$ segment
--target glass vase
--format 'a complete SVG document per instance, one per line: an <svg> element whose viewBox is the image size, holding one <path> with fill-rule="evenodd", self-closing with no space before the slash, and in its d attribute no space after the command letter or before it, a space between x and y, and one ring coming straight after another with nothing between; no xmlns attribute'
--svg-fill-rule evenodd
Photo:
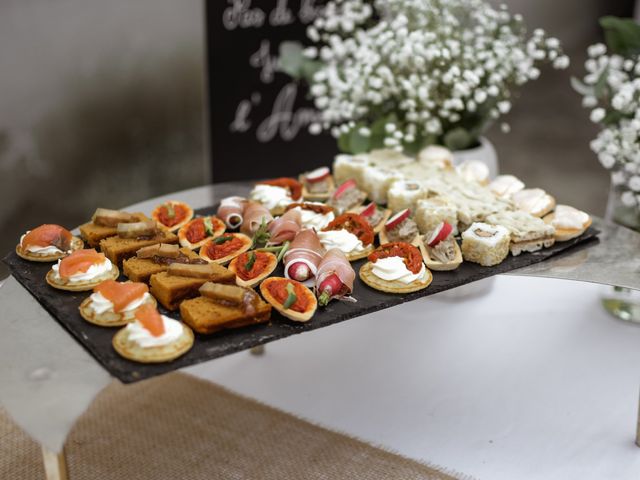
<svg viewBox="0 0 640 480"><path fill-rule="evenodd" d="M615 317L622 320L635 323L640 324L640 291L624 287L616 286L606 286L603 291L601 302L606 311ZM615 186L612 181L605 215L605 219L634 230L640 232L640 206L628 207L623 204L621 200L621 196L624 191L620 186Z"/></svg>

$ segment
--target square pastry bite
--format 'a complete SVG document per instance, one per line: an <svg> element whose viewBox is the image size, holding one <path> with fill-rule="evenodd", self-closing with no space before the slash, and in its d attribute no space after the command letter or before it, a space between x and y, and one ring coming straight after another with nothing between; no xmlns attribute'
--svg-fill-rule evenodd
<svg viewBox="0 0 640 480"><path fill-rule="evenodd" d="M127 224L119 224L117 228L118 235L104 239L100 241L100 249L114 264L121 265L125 259L135 256L137 251L144 247L162 243L167 244L176 244L178 241L178 235L160 228L154 220L148 221L131 223Z"/></svg>
<svg viewBox="0 0 640 480"><path fill-rule="evenodd" d="M146 221L152 220L141 212L130 213L122 211L98 208L94 214L90 222L84 224L79 227L80 233L82 237L91 247L95 248L99 246L101 240L117 235L117 225L120 223L130 223Z"/></svg>
<svg viewBox="0 0 640 480"><path fill-rule="evenodd" d="M208 281L219 283L235 284L236 275L223 266L213 263L209 263L205 265L201 265L179 264L175 263L170 265L167 271L155 274L150 277L151 294L167 309L173 311L178 309L181 302L186 299L198 296L200 287Z"/></svg>
<svg viewBox="0 0 640 480"><path fill-rule="evenodd" d="M181 248L175 244L158 244L147 247L144 247L136 252L136 256L130 258L123 261L123 272L131 281L147 283L151 275L168 270L170 264L177 263L206 264L207 262L201 259L198 254L187 248Z"/></svg>
<svg viewBox="0 0 640 480"><path fill-rule="evenodd" d="M524 252L534 252L552 246L555 242L555 230L553 226L547 224L543 220L525 212L519 211L504 211L487 216L487 222L496 225L500 225L504 227L509 231L511 238L510 250L512 255L516 256Z"/></svg>

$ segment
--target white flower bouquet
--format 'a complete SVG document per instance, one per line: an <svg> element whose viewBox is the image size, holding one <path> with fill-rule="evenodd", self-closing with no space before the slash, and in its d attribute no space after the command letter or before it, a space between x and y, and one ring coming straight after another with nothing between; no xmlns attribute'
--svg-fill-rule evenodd
<svg viewBox="0 0 640 480"><path fill-rule="evenodd" d="M497 9L483 0L332 0L306 32L313 45L305 49L286 43L281 50L280 69L293 76L307 78L315 105L321 114L321 122L310 125L312 134L329 129L343 151L356 153L386 147L414 153L429 144L442 144L453 150L472 148L489 125L510 110L514 88L539 77L541 62L549 62L556 68L567 68L570 59L562 53L559 41L538 28L528 37L520 15L511 15L504 6Z"/></svg>
<svg viewBox="0 0 640 480"><path fill-rule="evenodd" d="M583 95L583 105L591 110L590 119L603 127L596 138L591 143L591 147L604 167L612 172L612 183L620 192L620 200L625 207L638 207L640 203L640 26L631 19L622 19L614 17L603 17L600 22L605 32L606 45L600 43L590 46L588 50L588 58L585 64L586 74L582 82L572 78L573 87Z"/></svg>

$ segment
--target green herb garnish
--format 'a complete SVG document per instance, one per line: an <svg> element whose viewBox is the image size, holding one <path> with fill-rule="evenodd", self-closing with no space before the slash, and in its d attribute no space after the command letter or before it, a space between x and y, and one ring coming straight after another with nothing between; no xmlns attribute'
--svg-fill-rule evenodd
<svg viewBox="0 0 640 480"><path fill-rule="evenodd" d="M283 307L284 309L288 309L297 301L297 297L295 293L294 286L292 283L288 283L286 289L288 293L288 295L284 303L283 302Z"/></svg>
<svg viewBox="0 0 640 480"><path fill-rule="evenodd" d="M290 244L289 240L288 242L287 240L282 246L280 251L277 256L277 262L280 262L289 248Z"/></svg>
<svg viewBox="0 0 640 480"><path fill-rule="evenodd" d="M250 271L253 267L255 263L256 259L256 255L255 251L251 251L248 255L248 260L245 265L244 267L246 271Z"/></svg>
<svg viewBox="0 0 640 480"><path fill-rule="evenodd" d="M219 245L231 240L235 237L231 236L223 236L215 239L213 241L214 244Z"/></svg>
<svg viewBox="0 0 640 480"><path fill-rule="evenodd" d="M205 217L203 222L205 228L205 232L207 236L213 236L214 232L214 228L210 217Z"/></svg>
<svg viewBox="0 0 640 480"><path fill-rule="evenodd" d="M265 245L268 241L270 237L270 234L268 230L268 226L264 217L262 217L261 223L259 227L254 234L252 241L252 250L256 246L261 245Z"/></svg>
<svg viewBox="0 0 640 480"><path fill-rule="evenodd" d="M166 206L167 213L167 217L170 219L174 219L176 215L175 210L175 209L172 203L168 203L164 206Z"/></svg>

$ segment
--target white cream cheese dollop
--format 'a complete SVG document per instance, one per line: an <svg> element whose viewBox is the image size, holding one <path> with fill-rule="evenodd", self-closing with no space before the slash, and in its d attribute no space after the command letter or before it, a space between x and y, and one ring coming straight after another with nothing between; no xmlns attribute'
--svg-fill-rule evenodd
<svg viewBox="0 0 640 480"><path fill-rule="evenodd" d="M344 229L336 230L318 232L318 238L327 251L333 248L337 248L346 254L363 252L365 248L361 240L355 235Z"/></svg>
<svg viewBox="0 0 640 480"><path fill-rule="evenodd" d="M312 210L307 209L303 209L300 207L295 207L294 210L298 210L301 215L301 222L304 227L309 228L314 228L319 231L326 227L330 222L334 220L335 216L333 212L329 212L325 214L317 213Z"/></svg>
<svg viewBox="0 0 640 480"><path fill-rule="evenodd" d="M250 198L262 204L270 210L287 207L286 206L294 202L286 188L271 185L261 184L257 184L250 193Z"/></svg>
<svg viewBox="0 0 640 480"><path fill-rule="evenodd" d="M71 283L92 280L105 274L112 270L112 264L110 260L105 258L105 261L99 264L91 265L86 272L79 272L70 276L66 281ZM52 267L54 274L54 280L62 280L59 274L59 265L62 260L58 260L58 263Z"/></svg>
<svg viewBox="0 0 640 480"><path fill-rule="evenodd" d="M162 335L155 337L137 320L129 324L125 327L128 334L128 340L132 341L142 348L148 348L164 346L176 341L183 334L183 327L181 323L165 316L161 315L165 331Z"/></svg>
<svg viewBox="0 0 640 480"><path fill-rule="evenodd" d="M590 217L587 213L566 205L558 205L555 210L553 221L551 222L554 227L560 229L582 229L585 225L589 221Z"/></svg>
<svg viewBox="0 0 640 480"><path fill-rule="evenodd" d="M477 160L467 160L456 166L456 170L459 175L467 181L485 184L489 179L490 172L488 166L484 163Z"/></svg>
<svg viewBox="0 0 640 480"><path fill-rule="evenodd" d="M421 264L421 268L419 272L415 274L407 268L403 258L395 256L378 259L373 265L372 273L383 280L388 281L399 281L403 283L408 284L414 281L423 279L426 271L424 263Z"/></svg>
<svg viewBox="0 0 640 480"><path fill-rule="evenodd" d="M95 292L90 296L91 300L89 308L99 315L108 312L114 312L114 304L99 292ZM150 293L146 292L140 297L135 299L124 307L119 313L129 313L148 301L150 297Z"/></svg>
<svg viewBox="0 0 640 480"><path fill-rule="evenodd" d="M521 190L525 187L524 183L514 176L510 175L500 175L493 180L490 184L489 187L492 192L499 197L504 198L508 198L515 193Z"/></svg>
<svg viewBox="0 0 640 480"><path fill-rule="evenodd" d="M513 194L512 201L516 204L517 208L531 214L547 211L553 206L554 199L543 190L538 188L534 188L530 189L525 189Z"/></svg>
<svg viewBox="0 0 640 480"><path fill-rule="evenodd" d="M41 246L31 245L24 249L28 252L33 253L39 255L45 255L60 254L64 252L58 248L52 245L48 246ZM23 235L21 237L20 242L21 248L25 236L30 232L28 231Z"/></svg>

